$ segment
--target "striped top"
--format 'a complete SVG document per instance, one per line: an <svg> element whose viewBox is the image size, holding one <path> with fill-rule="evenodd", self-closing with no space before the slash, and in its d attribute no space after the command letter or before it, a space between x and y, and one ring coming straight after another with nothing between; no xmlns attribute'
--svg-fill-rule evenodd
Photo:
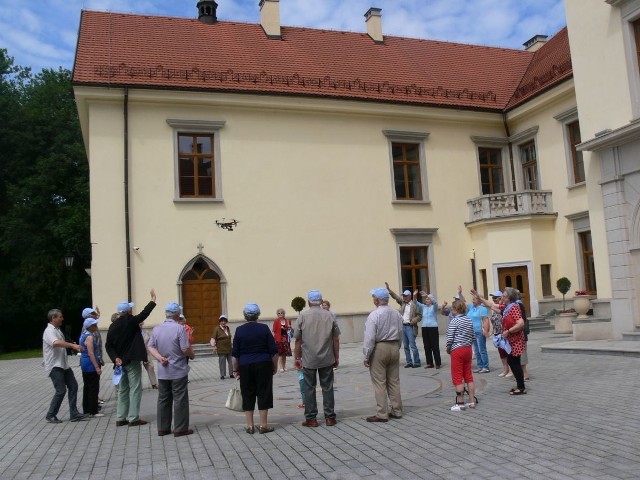
<svg viewBox="0 0 640 480"><path fill-rule="evenodd" d="M446 345L448 350L452 351L459 347L472 346L475 339L473 324L470 318L465 315L459 314L451 318L447 331L447 340Z"/></svg>

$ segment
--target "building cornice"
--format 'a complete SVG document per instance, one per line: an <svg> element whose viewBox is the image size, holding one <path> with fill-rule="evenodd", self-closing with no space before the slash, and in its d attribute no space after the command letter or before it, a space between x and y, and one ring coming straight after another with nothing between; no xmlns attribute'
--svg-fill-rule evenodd
<svg viewBox="0 0 640 480"><path fill-rule="evenodd" d="M640 119L635 119L627 125L613 130L606 130L597 134L593 139L583 142L576 146L577 151L597 151L605 149L612 148L636 141L640 140Z"/></svg>

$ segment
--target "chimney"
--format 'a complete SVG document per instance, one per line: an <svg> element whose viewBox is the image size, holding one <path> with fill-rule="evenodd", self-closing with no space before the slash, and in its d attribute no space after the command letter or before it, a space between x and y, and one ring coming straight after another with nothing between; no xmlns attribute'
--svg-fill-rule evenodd
<svg viewBox="0 0 640 480"><path fill-rule="evenodd" d="M260 22L263 29L269 39L281 39L280 15L279 8L279 0L260 0L259 4L260 12Z"/></svg>
<svg viewBox="0 0 640 480"><path fill-rule="evenodd" d="M218 5L215 0L201 0L197 2L198 14L198 20L204 23L209 24L213 24L217 22L217 16L216 12Z"/></svg>
<svg viewBox="0 0 640 480"><path fill-rule="evenodd" d="M548 35L536 35L530 39L523 44L525 50L535 52L544 45L547 41Z"/></svg>
<svg viewBox="0 0 640 480"><path fill-rule="evenodd" d="M382 24L381 15L381 9L371 7L365 14L365 21L367 28L367 32L371 39L377 44L383 44Z"/></svg>

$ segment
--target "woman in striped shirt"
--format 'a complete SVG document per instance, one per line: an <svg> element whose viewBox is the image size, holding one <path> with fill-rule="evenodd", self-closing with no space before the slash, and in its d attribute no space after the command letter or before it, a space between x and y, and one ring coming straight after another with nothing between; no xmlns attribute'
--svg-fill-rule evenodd
<svg viewBox="0 0 640 480"><path fill-rule="evenodd" d="M450 408L453 412L463 410L467 407L472 408L476 407L475 389L471 367L472 357L472 347L474 340L474 330L472 320L465 315L466 307L463 301L459 300L455 300L452 305L452 309L453 317L448 325L446 349L451 357L451 371L452 381L456 390L456 404ZM470 401L467 405L464 401L465 382L467 384L469 397Z"/></svg>

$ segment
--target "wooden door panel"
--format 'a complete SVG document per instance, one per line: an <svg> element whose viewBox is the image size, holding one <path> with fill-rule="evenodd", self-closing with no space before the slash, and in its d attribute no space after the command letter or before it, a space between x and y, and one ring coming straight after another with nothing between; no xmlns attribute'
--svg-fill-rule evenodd
<svg viewBox="0 0 640 480"><path fill-rule="evenodd" d="M218 322L218 318L221 313L221 290L219 280L185 280L182 285L184 314L187 319L188 324L195 329L194 338L194 343L208 343L212 333Z"/></svg>
<svg viewBox="0 0 640 480"><path fill-rule="evenodd" d="M530 296L528 280L528 271L526 266L518 266L516 267L499 268L498 273L499 285L501 290L505 290L505 287L510 287L518 289L522 295L522 302L525 307L525 310L528 316L530 316Z"/></svg>

